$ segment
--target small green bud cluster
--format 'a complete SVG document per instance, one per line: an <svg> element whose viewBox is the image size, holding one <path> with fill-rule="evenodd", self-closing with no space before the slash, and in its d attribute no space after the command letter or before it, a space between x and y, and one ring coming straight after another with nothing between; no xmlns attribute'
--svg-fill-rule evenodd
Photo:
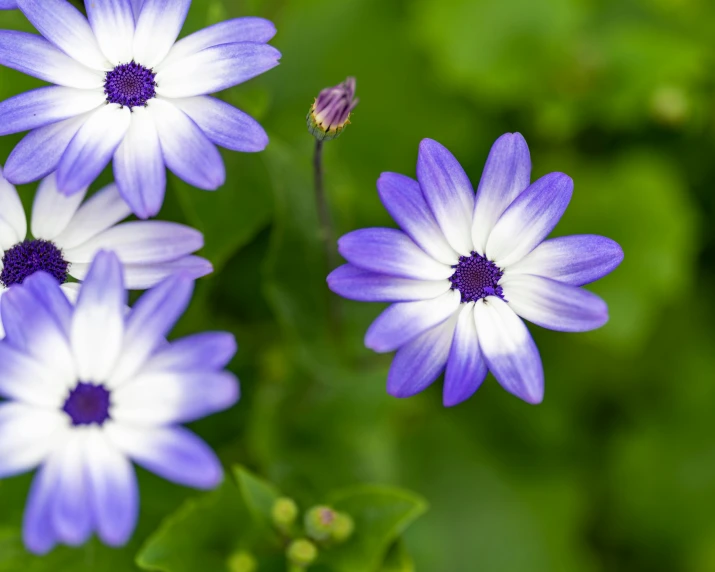
<svg viewBox="0 0 715 572"><path fill-rule="evenodd" d="M257 572L258 568L258 564L255 558L249 553L245 551L240 551L233 554L229 559L227 563L228 570L231 572Z"/></svg>
<svg viewBox="0 0 715 572"><path fill-rule="evenodd" d="M308 510L303 517L303 528L299 524L300 511L295 501L287 497L281 497L274 502L271 513L274 526L286 539L287 544L286 555L291 571L298 571L305 570L317 560L320 550L330 549L332 545L343 543L350 538L354 530L354 522L350 516L325 505L318 505Z"/></svg>

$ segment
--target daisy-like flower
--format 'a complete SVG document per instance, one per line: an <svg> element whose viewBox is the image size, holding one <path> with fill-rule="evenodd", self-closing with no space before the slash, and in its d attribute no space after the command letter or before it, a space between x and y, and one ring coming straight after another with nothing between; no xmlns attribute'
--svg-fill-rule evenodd
<svg viewBox="0 0 715 572"><path fill-rule="evenodd" d="M397 351L388 376L388 393L398 397L409 397L425 389L445 370L443 401L446 406L456 405L471 396L483 382L489 369L506 390L532 404L543 400L544 378L540 355L522 318L549 329L572 332L588 331L604 325L608 318L606 305L598 296L579 287L609 274L624 259L620 245L604 236L580 235L544 240L560 220L571 198L574 183L565 173L551 173L530 184L531 165L528 147L520 133L502 135L492 147L475 197L471 182L454 156L440 144L427 138L420 144L416 181L400 174L383 173L378 182L378 191L384 206L402 229L374 228L355 231L339 239L339 251L349 262L327 277L331 290L347 298L364 301L396 302L380 315L366 333L365 345L378 352Z"/></svg>
<svg viewBox="0 0 715 572"><path fill-rule="evenodd" d="M85 190L68 197L58 192L54 173L39 184L33 205L30 226L32 238L27 237L27 222L24 210L16 189L4 179L0 168L0 296L38 271L43 271L52 276L71 300L76 300L79 284L67 282L70 277L83 280L96 253L103 249L112 249L124 263L125 286L130 289L148 289L172 274L182 272L195 279L213 271L209 260L191 254L203 247L203 235L194 229L177 223L160 221L133 221L120 223L132 213L113 183L83 202Z"/></svg>
<svg viewBox="0 0 715 572"><path fill-rule="evenodd" d="M145 293L128 313L120 260L112 253L102 251L93 261L75 307L67 300L53 277L40 271L6 293L0 301L7 337L0 342L0 395L8 401L0 403L0 478L39 468L30 491L24 517L23 536L26 547L34 553L44 554L57 544L82 545L94 531L105 544L116 546L126 543L135 528L139 505L138 489L132 461L166 479L201 490L215 487L222 480L223 468L212 450L198 437L179 425L231 407L239 399L238 380L223 369L236 352L235 339L228 333L202 333L167 343L166 335L185 310L191 297L193 282L187 276L173 276Z"/></svg>
<svg viewBox="0 0 715 572"><path fill-rule="evenodd" d="M56 170L58 188L69 196L90 185L111 160L118 189L138 217L147 218L157 214L163 203L166 185L166 167L194 187L213 191L225 182L225 170L217 145L236 151L253 152L263 150L269 139L260 125L248 115L208 94L237 85L276 66L281 54L267 43L276 32L271 22L258 18L241 18L214 25L176 42L192 0L86 0L87 19L66 0L17 0L18 7L44 37L15 31L0 31L0 64L55 84L13 97L0 104L0 135L31 130L8 157L4 175L14 184L33 182Z"/></svg>
<svg viewBox="0 0 715 572"><path fill-rule="evenodd" d="M15 9L17 8L17 4L16 0L0 0L0 10L6 10Z"/></svg>

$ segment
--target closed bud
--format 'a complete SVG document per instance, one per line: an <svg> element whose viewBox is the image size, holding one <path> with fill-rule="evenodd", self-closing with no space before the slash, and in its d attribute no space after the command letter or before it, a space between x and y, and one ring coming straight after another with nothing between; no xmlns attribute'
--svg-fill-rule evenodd
<svg viewBox="0 0 715 572"><path fill-rule="evenodd" d="M327 88L321 91L310 110L307 117L307 123L310 133L320 140L331 140L337 138L349 122L349 117L359 100L355 98L356 84L355 78L349 76L344 82L334 87Z"/></svg>
<svg viewBox="0 0 715 572"><path fill-rule="evenodd" d="M229 558L227 565L229 572L256 572L258 569L258 564L255 558L250 553L243 551L235 553Z"/></svg>
<svg viewBox="0 0 715 572"><path fill-rule="evenodd" d="M325 506L316 506L309 510L305 516L305 528L308 536L317 541L324 541L331 537L334 526L336 520L337 514L332 508Z"/></svg>
<svg viewBox="0 0 715 572"><path fill-rule="evenodd" d="M299 568L304 568L310 565L317 559L318 553L317 547L309 539L296 539L288 547L286 555L290 563Z"/></svg>
<svg viewBox="0 0 715 572"><path fill-rule="evenodd" d="M331 536L332 540L338 543L346 542L354 532L354 521L347 513L337 513L333 525Z"/></svg>
<svg viewBox="0 0 715 572"><path fill-rule="evenodd" d="M280 497L274 502L271 513L273 522L276 527L282 530L286 530L292 526L298 517L298 508L295 502L291 499L287 497Z"/></svg>

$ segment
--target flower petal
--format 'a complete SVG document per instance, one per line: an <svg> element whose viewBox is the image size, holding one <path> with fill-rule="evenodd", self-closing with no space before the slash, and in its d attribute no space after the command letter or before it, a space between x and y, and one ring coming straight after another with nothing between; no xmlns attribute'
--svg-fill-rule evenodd
<svg viewBox="0 0 715 572"><path fill-rule="evenodd" d="M175 340L161 349L149 359L144 368L144 372L157 372L176 371L180 372L195 371L220 370L227 366L237 351L237 346L235 338L232 334L225 332L204 332Z"/></svg>
<svg viewBox="0 0 715 572"><path fill-rule="evenodd" d="M275 35L276 31L274 24L266 19L254 17L243 17L221 22L194 33L178 41L171 49L167 56L158 67L159 70L205 49L223 44L247 42L260 43L266 43Z"/></svg>
<svg viewBox="0 0 715 572"><path fill-rule="evenodd" d="M137 19L133 45L134 57L137 62L148 68L152 68L156 66L166 57L177 38L182 28L192 0L144 0L141 10Z"/></svg>
<svg viewBox="0 0 715 572"><path fill-rule="evenodd" d="M176 260L166 262L143 264L124 264L124 274L125 288L129 290L145 290L153 287L172 275L181 274L195 280L213 272L213 265L207 260L197 256L184 256ZM70 275L79 280L83 280L89 269L89 263L72 263L70 270Z"/></svg>
<svg viewBox="0 0 715 572"><path fill-rule="evenodd" d="M161 97L182 98L215 93L249 80L277 66L281 55L279 51L267 44L247 42L218 45L188 56L162 68L157 74L156 79L158 85L156 91Z"/></svg>
<svg viewBox="0 0 715 572"><path fill-rule="evenodd" d="M511 205L500 218L489 237L486 248L486 256L498 266L504 268L519 261L536 247L553 230L565 211L572 196L573 182L567 175L560 173L551 173L541 178L528 187Z"/></svg>
<svg viewBox="0 0 715 572"><path fill-rule="evenodd" d="M475 197L471 183L463 169L452 153L439 143L430 139L424 139L420 144L417 168L417 176L426 201L449 244L461 255L468 255L474 250L471 235L471 226Z"/></svg>
<svg viewBox="0 0 715 572"><path fill-rule="evenodd" d="M401 302L422 300L436 297L448 291L452 285L448 280L415 280L396 277L364 270L350 264L345 264L332 272L327 279L329 287L332 291L343 297L353 300L375 302Z"/></svg>
<svg viewBox="0 0 715 572"><path fill-rule="evenodd" d="M397 303L390 306L372 323L365 336L365 346L379 353L391 352L406 344L427 330L444 322L454 314L459 306L461 298L459 292L451 290L436 298L422 301Z"/></svg>
<svg viewBox="0 0 715 572"><path fill-rule="evenodd" d="M99 252L94 258L88 274L82 286L74 312L71 330L71 341L79 379L102 383L108 378L116 363L122 348L124 329L124 318L127 301L127 296L123 285L122 266L116 255L110 252Z"/></svg>
<svg viewBox="0 0 715 572"><path fill-rule="evenodd" d="M16 189L4 178L2 169L0 167L0 248L6 250L25 239L27 231L27 223L24 209Z"/></svg>
<svg viewBox="0 0 715 572"><path fill-rule="evenodd" d="M531 165L530 154L526 141L520 133L507 133L498 138L491 148L477 192L472 227L472 236L475 249L480 255L484 254L489 236L499 218L520 193L530 185Z"/></svg>
<svg viewBox="0 0 715 572"><path fill-rule="evenodd" d="M35 298L35 303L44 307L49 313L63 334L68 338L70 333L73 310L73 306L63 293L64 289L68 284L64 284L58 288L56 279L50 275L44 272L37 272L24 280L23 287L29 291Z"/></svg>
<svg viewBox="0 0 715 572"><path fill-rule="evenodd" d="M395 221L414 241L419 246L434 259L450 266L457 263L459 256L449 244L436 221L423 195L419 183L411 178L395 173L382 173L377 183L378 193L385 207Z"/></svg>
<svg viewBox="0 0 715 572"><path fill-rule="evenodd" d="M24 184L36 181L45 177L56 170L61 159L70 142L92 113L88 113L34 130L27 134L14 149L8 158L5 168L5 176L15 184Z"/></svg>
<svg viewBox="0 0 715 572"><path fill-rule="evenodd" d="M442 280L448 278L454 273L454 269L433 259L415 244L409 236L399 230L387 228L368 228L354 231L341 237L338 242L338 249L341 255L352 264L363 269L398 277L428 280Z"/></svg>
<svg viewBox="0 0 715 572"><path fill-rule="evenodd" d="M31 228L32 235L37 239L52 240L65 230L85 197L86 189L68 197L60 192L57 187L56 176L53 172L41 182L35 195L32 211Z"/></svg>
<svg viewBox="0 0 715 572"><path fill-rule="evenodd" d="M166 170L159 137L151 115L144 107L137 107L132 110L130 126L123 141L114 156L114 173L118 188L122 196L130 206L135 215L143 219L157 215L163 203L166 186Z"/></svg>
<svg viewBox="0 0 715 572"><path fill-rule="evenodd" d="M91 27L84 16L69 2L65 0L18 0L18 6L35 28L48 40L72 58L90 68L96 70L110 70L111 66L101 51Z"/></svg>
<svg viewBox="0 0 715 572"><path fill-rule="evenodd" d="M169 278L154 288L144 293L135 304L126 320L125 339L121 357L110 380L105 385L111 388L118 387L132 377L160 345L165 343L165 337L188 306L193 290L193 281L181 274Z"/></svg>
<svg viewBox="0 0 715 572"><path fill-rule="evenodd" d="M0 477L4 478L21 474L34 468L41 464L53 450L57 443L58 438L67 426L67 420L65 415L59 411L32 406L16 402L0 403Z"/></svg>
<svg viewBox="0 0 715 572"><path fill-rule="evenodd" d="M229 408L237 402L239 397L239 385L234 375L226 371L212 372L204 370L196 372L168 372L142 373L131 382L123 385L113 392L112 399L113 406L112 415L118 422L136 425L163 425L190 422Z"/></svg>
<svg viewBox="0 0 715 572"><path fill-rule="evenodd" d="M15 0L0 0L0 9L5 10L17 9L17 1Z"/></svg>
<svg viewBox="0 0 715 572"><path fill-rule="evenodd" d="M203 489L215 488L223 479L223 470L219 460L207 444L191 432L181 427L136 428L126 425L107 423L107 432L110 438L123 452L144 468L166 479L182 485Z"/></svg>
<svg viewBox="0 0 715 572"><path fill-rule="evenodd" d="M389 394L399 398L406 398L421 392L434 382L444 369L448 357L457 319L456 311L451 318L443 323L426 331L416 338L399 349L394 358L388 375L387 390Z"/></svg>
<svg viewBox="0 0 715 572"><path fill-rule="evenodd" d="M88 263L93 259L97 251L104 249L114 251L124 264L138 263L143 264L172 261L203 248L203 235L198 231L190 227L176 223L164 221L131 221L113 227L95 236L76 248L65 249L65 258L70 262Z"/></svg>
<svg viewBox="0 0 715 572"><path fill-rule="evenodd" d="M16 348L7 339L0 342L0 396L39 407L57 408L61 407L67 389L54 381L52 368L41 363ZM11 332L14 324L9 320L4 326ZM6 305L3 301L3 320L4 322ZM5 293L2 298L6 298Z"/></svg>
<svg viewBox="0 0 715 572"><path fill-rule="evenodd" d="M497 297L491 296L475 304L474 314L480 348L490 370L504 389L530 404L538 404L543 400L544 384L543 368L538 350L525 324L504 301Z"/></svg>
<svg viewBox="0 0 715 572"><path fill-rule="evenodd" d="M87 466L90 502L98 534L103 542L111 546L122 546L128 541L136 526L139 506L139 494L135 472L130 462L100 430L92 430L87 440Z"/></svg>
<svg viewBox="0 0 715 572"><path fill-rule="evenodd" d="M89 22L103 55L114 65L130 62L133 57L133 45L135 22L130 0L104 0L100 2L93 0L85 0L85 5Z"/></svg>
<svg viewBox="0 0 715 572"><path fill-rule="evenodd" d="M0 64L26 74L57 85L85 89L103 88L105 78L102 72L88 68L71 58L44 38L40 36L23 32L6 30L0 30Z"/></svg>
<svg viewBox="0 0 715 572"><path fill-rule="evenodd" d="M624 259L623 249L614 241L605 237L594 235L573 235L544 241L525 257L505 270L505 276L520 274L528 274L541 276L575 286L581 286L596 281L613 271Z"/></svg>
<svg viewBox="0 0 715 572"><path fill-rule="evenodd" d="M38 555L46 554L57 544L58 540L52 520L53 505L58 492L59 483L57 477L59 469L60 453L55 453L40 469L35 476L29 493L23 521L23 542L29 551Z"/></svg>
<svg viewBox="0 0 715 572"><path fill-rule="evenodd" d="M586 290L539 276L521 274L503 278L501 283L505 297L513 311L523 318L545 328L558 331L573 332L589 331L603 326L608 320L608 309L606 303L596 295Z"/></svg>
<svg viewBox="0 0 715 572"><path fill-rule="evenodd" d="M77 192L90 185L107 165L122 141L130 125L131 112L127 107L122 108L116 104L109 104L92 113L79 130L68 146L60 161L57 173L57 181L60 191L68 195Z"/></svg>
<svg viewBox="0 0 715 572"><path fill-rule="evenodd" d="M0 103L0 135L4 135L26 131L71 118L89 111L96 109L105 102L105 95L99 90L90 90L52 86L29 91L13 97Z"/></svg>
<svg viewBox="0 0 715 572"><path fill-rule="evenodd" d="M55 244L65 250L76 248L116 224L130 215L131 211L129 207L119 194L116 185L111 184L91 196L76 212L65 229L58 235L54 239Z"/></svg>
<svg viewBox="0 0 715 572"><path fill-rule="evenodd" d="M165 162L168 168L178 176L190 184L204 190L214 190L225 183L225 168L220 154L215 146L192 120L174 105L164 100L154 99L149 104L148 108L154 120L159 136Z"/></svg>
<svg viewBox="0 0 715 572"><path fill-rule="evenodd" d="M486 377L488 369L486 362L480 350L474 316L474 304L464 304L459 314L454 336L447 363L443 391L443 404L447 407L454 406L464 401L473 395L481 385Z"/></svg>
<svg viewBox="0 0 715 572"><path fill-rule="evenodd" d="M209 140L215 144L228 149L241 152L256 152L264 150L268 143L268 136L259 123L247 114L220 100L209 96L198 96L189 98L173 99L172 103L189 116L207 136Z"/></svg>

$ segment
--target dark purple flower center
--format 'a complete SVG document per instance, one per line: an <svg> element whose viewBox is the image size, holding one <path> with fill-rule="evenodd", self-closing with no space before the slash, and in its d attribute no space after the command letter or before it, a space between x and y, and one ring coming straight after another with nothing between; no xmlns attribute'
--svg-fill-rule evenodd
<svg viewBox="0 0 715 572"><path fill-rule="evenodd" d="M119 65L106 74L104 89L108 102L130 107L143 106L156 95L156 89L155 72L135 62Z"/></svg>
<svg viewBox="0 0 715 572"><path fill-rule="evenodd" d="M80 382L70 393L63 407L63 411L69 415L74 426L96 424L101 425L109 418L110 392L102 385L94 385L90 383Z"/></svg>
<svg viewBox="0 0 715 572"><path fill-rule="evenodd" d="M462 302L474 302L489 296L497 296L503 298L502 287L497 284L504 273L495 264L473 251L470 256L460 256L458 264L454 266L455 272L450 278L452 288L460 292Z"/></svg>
<svg viewBox="0 0 715 572"><path fill-rule="evenodd" d="M16 284L22 284L25 279L38 271L46 272L55 278L60 285L67 281L69 264L63 257L61 250L53 242L37 239L35 240L26 240L14 246L5 252L2 259L3 267L0 276L0 281L6 288Z"/></svg>

